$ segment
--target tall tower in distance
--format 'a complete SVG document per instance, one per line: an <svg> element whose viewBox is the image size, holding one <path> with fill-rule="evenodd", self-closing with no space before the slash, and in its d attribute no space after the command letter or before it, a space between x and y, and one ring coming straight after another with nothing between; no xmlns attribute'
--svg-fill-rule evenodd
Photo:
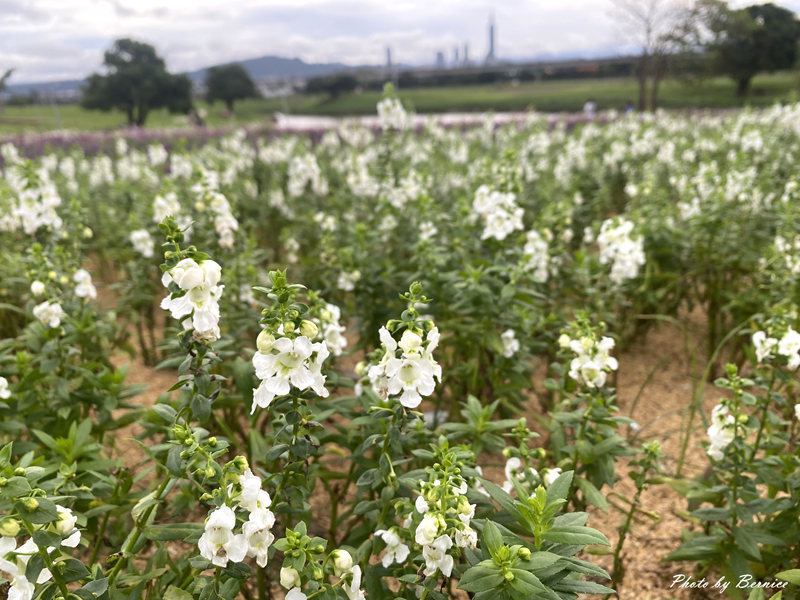
<svg viewBox="0 0 800 600"><path fill-rule="evenodd" d="M495 28L494 15L490 14L488 25L488 50L485 63L490 64L496 62L495 41L495 35L496 33Z"/></svg>

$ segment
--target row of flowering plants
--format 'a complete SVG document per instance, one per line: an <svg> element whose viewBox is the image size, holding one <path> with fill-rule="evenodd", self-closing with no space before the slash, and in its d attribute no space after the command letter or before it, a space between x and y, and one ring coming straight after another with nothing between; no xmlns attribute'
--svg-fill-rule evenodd
<svg viewBox="0 0 800 600"><path fill-rule="evenodd" d="M96 491L96 486L76 485L73 473L53 472L44 452L29 451L15 460L12 443L2 449L3 556L0 568L10 576L9 598L198 598L271 597L272 587L282 586L288 599L391 597L447 598L459 588L481 598L573 597L576 593L609 594L612 590L585 577L606 578L604 570L576 556L585 545L607 545L605 536L586 526L587 514L567 510L573 472L558 473L538 483L531 494L517 483L514 497L480 476L474 447L450 443L442 431L427 428L417 408L443 377L435 356L439 332L415 307L428 300L417 283L402 297L408 308L381 330L382 349L371 356L365 379L353 398L338 398L336 413L326 403L334 386L324 371L331 337L318 339L311 291L287 281L284 272L271 272L269 286L254 289L265 297L252 361L259 384L253 391L250 421L238 422L259 437L241 453L211 427L226 421L210 418L225 391L219 365L224 359L214 348L221 337L223 274L219 264L193 246L187 246L173 218L162 225L167 237L162 282L168 293L160 304L178 323L176 334L182 359L174 394L150 409L147 460L153 470L141 492L130 492L128 511L116 511ZM338 484L329 501L339 503L327 532L320 525L326 512L313 509L314 491L320 480ZM336 446L343 459L337 470L324 459ZM74 437L92 437L92 423L88 421ZM340 440L346 419L349 441ZM51 437L41 433L49 449Z"/></svg>
<svg viewBox="0 0 800 600"><path fill-rule="evenodd" d="M659 320L672 320L699 306L707 312L708 376L722 374L722 356L738 364L721 380L723 399L710 416L691 398L683 440L701 424L709 436L707 477L687 483L679 469L672 483L690 497L689 533L671 558L696 561L700 570L763 578L788 570L797 551L796 369L800 336L791 303L797 290L797 187L790 170L800 144L793 129L797 106L683 123L667 116L623 119L566 132L533 115L525 124L454 131L432 122L415 131L403 106L389 93L379 106L380 132L347 123L315 140L297 136L253 139L241 132L190 151L153 144L137 149L120 140L111 153L85 156L79 148L30 160L4 145L0 198L0 432L4 445L1 564L11 598L310 598L570 598L624 587L623 545L632 528L649 514L641 505L644 490L660 482L659 447L617 406L616 351ZM176 383L151 406L141 404L119 365L122 352L175 374ZM587 509L621 511L616 547L587 523ZM636 486L631 498L611 489L626 470ZM609 575L586 557L604 552L614 555ZM529 418L534 394L540 410Z"/></svg>

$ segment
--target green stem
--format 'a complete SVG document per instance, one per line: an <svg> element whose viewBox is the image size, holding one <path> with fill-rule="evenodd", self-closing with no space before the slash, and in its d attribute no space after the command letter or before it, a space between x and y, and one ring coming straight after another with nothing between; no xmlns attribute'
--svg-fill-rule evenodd
<svg viewBox="0 0 800 600"><path fill-rule="evenodd" d="M46 547L42 548L37 546L38 552L59 588L64 599L69 598L69 590L60 573L51 558ZM34 532L33 526L25 520L23 518L23 523L30 536L32 537Z"/></svg>
<svg viewBox="0 0 800 600"><path fill-rule="evenodd" d="M149 507L136 522L133 530L129 536L121 552L121 555L115 564L108 577L108 584L110 589L112 587L123 566L125 566L141 536L141 535L153 512L155 510L165 494L175 480L172 478L167 478L162 483L157 490L155 495L156 503Z"/></svg>

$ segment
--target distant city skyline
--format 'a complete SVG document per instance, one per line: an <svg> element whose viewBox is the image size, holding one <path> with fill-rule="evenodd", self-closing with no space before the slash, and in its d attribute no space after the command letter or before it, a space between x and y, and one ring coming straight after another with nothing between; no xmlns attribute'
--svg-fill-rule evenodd
<svg viewBox="0 0 800 600"><path fill-rule="evenodd" d="M384 65L387 48L391 48L393 64L432 65L441 51L449 64L453 49L468 46L472 63L482 63L488 52L487 22L492 14L496 25L495 56L499 61L555 57L599 57L628 53L636 49L610 17L610 0L439 0L430 3L419 0L338 0L229 0L224 5L214 0L91 0L0 0L0 69L15 67L14 83L82 78L100 67L103 53L117 37L131 37L154 44L172 71L182 71L270 54L314 62ZM800 0L778 0L779 4L800 12Z"/></svg>

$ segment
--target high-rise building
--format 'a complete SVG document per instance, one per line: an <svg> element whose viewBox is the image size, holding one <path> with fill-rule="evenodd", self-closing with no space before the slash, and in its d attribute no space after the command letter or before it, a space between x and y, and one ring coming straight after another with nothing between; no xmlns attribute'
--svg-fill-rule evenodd
<svg viewBox="0 0 800 600"><path fill-rule="evenodd" d="M495 37L496 33L495 28L494 16L490 15L489 19L488 28L488 51L486 57L486 63L492 63L496 61L495 44Z"/></svg>
<svg viewBox="0 0 800 600"><path fill-rule="evenodd" d="M445 53L442 51L437 51L436 54L435 66L440 69L445 68L446 64Z"/></svg>
<svg viewBox="0 0 800 600"><path fill-rule="evenodd" d="M460 50L458 46L456 46L453 51L453 65L457 67L460 63Z"/></svg>
<svg viewBox="0 0 800 600"><path fill-rule="evenodd" d="M463 57L462 57L464 66L469 64L469 43L465 41L463 48Z"/></svg>
<svg viewBox="0 0 800 600"><path fill-rule="evenodd" d="M391 72L393 67L392 58L392 51L391 47L386 46L386 67L387 71Z"/></svg>

